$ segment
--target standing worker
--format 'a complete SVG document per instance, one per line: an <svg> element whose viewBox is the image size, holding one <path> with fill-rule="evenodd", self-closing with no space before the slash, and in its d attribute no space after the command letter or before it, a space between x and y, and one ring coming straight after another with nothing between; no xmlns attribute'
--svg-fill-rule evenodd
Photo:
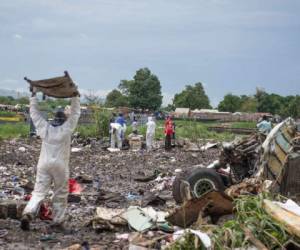
<svg viewBox="0 0 300 250"><path fill-rule="evenodd" d="M272 125L270 121L268 119L266 115L265 114L262 118L262 122L261 120L257 125L257 129L258 127L259 132L265 135L269 135L268 134L272 129Z"/></svg>
<svg viewBox="0 0 300 250"><path fill-rule="evenodd" d="M117 143L117 147L120 149L122 149L122 137L121 139L122 131L122 126L118 123L111 123L110 126L110 132L111 144L111 148L115 148L116 146L116 141Z"/></svg>
<svg viewBox="0 0 300 250"><path fill-rule="evenodd" d="M173 133L173 126L172 121L170 116L167 116L167 118L165 122L165 150L171 150L172 145L171 142L172 137Z"/></svg>
<svg viewBox="0 0 300 250"><path fill-rule="evenodd" d="M153 142L155 134L156 125L154 121L153 122L153 117L149 116L151 117L148 117L148 121L146 125L147 126L146 137L146 142L147 150L151 150L153 146Z"/></svg>
<svg viewBox="0 0 300 250"><path fill-rule="evenodd" d="M119 116L116 118L115 123L116 123L120 124L122 129L121 132L121 136L122 142L125 138L126 126L126 120L124 118L122 113L119 113Z"/></svg>
<svg viewBox="0 0 300 250"><path fill-rule="evenodd" d="M134 116L132 124L132 133L136 135L138 134L138 123L136 117Z"/></svg>
<svg viewBox="0 0 300 250"><path fill-rule="evenodd" d="M38 108L38 100L34 89L30 101L30 114L33 122L37 130L37 134L42 140L42 145L39 160L37 167L36 181L32 196L26 207L25 207L21 221L21 228L24 230L30 230L30 221L36 216L40 204L49 192L52 183L54 183L53 208L53 212L54 216L53 221L52 228L62 230L64 229L64 222L67 205L68 190L69 170L70 147L71 141L71 135L77 125L80 114L80 100L79 95L72 98L70 114L68 118L63 111L59 111L56 113L53 121L49 123L44 119Z"/></svg>

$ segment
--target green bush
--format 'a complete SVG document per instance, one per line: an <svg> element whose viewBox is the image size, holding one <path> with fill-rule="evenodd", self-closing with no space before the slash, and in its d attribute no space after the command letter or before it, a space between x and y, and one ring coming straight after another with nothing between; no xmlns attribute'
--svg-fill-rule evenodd
<svg viewBox="0 0 300 250"><path fill-rule="evenodd" d="M29 133L29 125L25 123L6 123L4 124L0 124L0 139L6 139L20 137L28 137Z"/></svg>
<svg viewBox="0 0 300 250"><path fill-rule="evenodd" d="M112 116L112 114L110 111L104 110L96 110L94 113L94 118L96 129L96 137L104 138L109 136L109 130L110 120Z"/></svg>

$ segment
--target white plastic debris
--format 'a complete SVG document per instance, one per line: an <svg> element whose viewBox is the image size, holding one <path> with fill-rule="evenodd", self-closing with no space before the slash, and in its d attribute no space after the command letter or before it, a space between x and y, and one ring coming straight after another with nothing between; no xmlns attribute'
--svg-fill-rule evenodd
<svg viewBox="0 0 300 250"><path fill-rule="evenodd" d="M131 227L137 231L141 232L147 230L151 228L157 223L161 222L165 222L165 217L168 216L168 213L160 211L156 211L151 207L142 208L140 207L134 206L130 206L125 213L122 214L122 216L128 223Z"/></svg>
<svg viewBox="0 0 300 250"><path fill-rule="evenodd" d="M282 208L299 216L300 216L300 206L292 200L290 199L288 199L285 203L279 202L273 202L273 203L278 205Z"/></svg>
<svg viewBox="0 0 300 250"><path fill-rule="evenodd" d="M205 248L210 249L212 245L211 242L211 240L207 234L197 230L185 229L187 230L182 230L178 231L173 234L173 239L174 241L181 237L182 236L187 233L191 233L198 237L201 241L203 244Z"/></svg>
<svg viewBox="0 0 300 250"><path fill-rule="evenodd" d="M71 152L76 153L76 152L80 152L82 149L83 148L79 148L73 147L71 150Z"/></svg>
<svg viewBox="0 0 300 250"><path fill-rule="evenodd" d="M121 150L118 148L107 148L108 151L113 153L114 152L118 152Z"/></svg>
<svg viewBox="0 0 300 250"><path fill-rule="evenodd" d="M122 234L116 233L116 239L121 240L128 240L129 238L129 234L128 233L124 233Z"/></svg>
<svg viewBox="0 0 300 250"><path fill-rule="evenodd" d="M19 147L18 150L22 152L26 152L26 148L24 147Z"/></svg>
<svg viewBox="0 0 300 250"><path fill-rule="evenodd" d="M202 151L208 150L208 149L217 147L218 143L213 143L210 142L206 143L206 145L202 146L201 146L200 150L201 148L201 152Z"/></svg>

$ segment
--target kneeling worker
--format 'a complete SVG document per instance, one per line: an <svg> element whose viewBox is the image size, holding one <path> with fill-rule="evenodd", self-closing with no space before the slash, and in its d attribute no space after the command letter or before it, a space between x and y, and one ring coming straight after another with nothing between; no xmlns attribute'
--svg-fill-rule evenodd
<svg viewBox="0 0 300 250"><path fill-rule="evenodd" d="M52 183L54 183L53 208L53 222L52 227L58 229L64 230L63 223L65 218L65 214L67 206L69 172L70 145L71 143L71 133L75 130L80 114L80 100L79 96L73 97L71 103L71 108L69 117L62 111L58 111L55 115L54 120L50 123L45 120L38 109L38 99L36 98L36 94L33 90L30 102L30 114L33 122L37 130L37 134L42 140L42 145L39 159L37 167L36 181L32 196L26 207L25 207L21 221L21 228L24 230L30 230L30 221L36 216L41 202L45 198L49 191Z"/></svg>

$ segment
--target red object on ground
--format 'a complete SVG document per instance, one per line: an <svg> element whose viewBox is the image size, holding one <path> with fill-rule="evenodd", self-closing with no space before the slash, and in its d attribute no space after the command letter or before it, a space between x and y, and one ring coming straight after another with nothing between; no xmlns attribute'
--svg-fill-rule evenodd
<svg viewBox="0 0 300 250"><path fill-rule="evenodd" d="M69 179L69 193L78 194L80 194L82 190L82 188L80 184L74 179Z"/></svg>
<svg viewBox="0 0 300 250"><path fill-rule="evenodd" d="M24 200L27 201L29 201L31 199L32 195L30 194L28 194L24 196Z"/></svg>
<svg viewBox="0 0 300 250"><path fill-rule="evenodd" d="M42 202L40 209L39 216L41 220L50 220L54 219L52 217L52 211L47 204L43 203Z"/></svg>

